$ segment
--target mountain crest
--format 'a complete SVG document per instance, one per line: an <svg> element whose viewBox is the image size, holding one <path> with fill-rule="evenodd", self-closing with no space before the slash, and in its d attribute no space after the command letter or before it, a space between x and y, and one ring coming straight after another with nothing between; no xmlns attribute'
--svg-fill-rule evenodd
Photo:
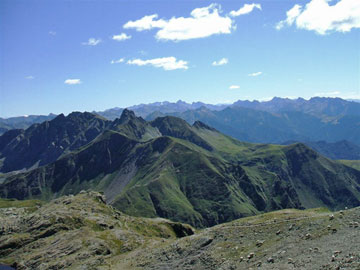
<svg viewBox="0 0 360 270"><path fill-rule="evenodd" d="M120 123L124 123L137 118L134 112L130 110L126 109L124 109L120 117Z"/></svg>

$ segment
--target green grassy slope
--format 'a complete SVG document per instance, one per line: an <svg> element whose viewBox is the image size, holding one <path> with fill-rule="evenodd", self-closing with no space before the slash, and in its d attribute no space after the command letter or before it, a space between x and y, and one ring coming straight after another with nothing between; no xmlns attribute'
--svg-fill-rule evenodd
<svg viewBox="0 0 360 270"><path fill-rule="evenodd" d="M104 191L109 203L128 214L139 216L154 217L158 216L188 223L198 227L210 226L242 217L284 208L304 208L325 206L333 209L360 205L360 172L335 161L328 160L302 144L295 144L287 146L243 143L224 135L197 121L192 127L184 121L173 117L164 117L151 122L151 126L159 131L163 136L145 141L126 136L116 131L105 131L89 144L48 165L31 171L10 176L0 185L0 197L15 198L36 198L49 199L65 194L79 193L83 188ZM126 121L127 128L132 126ZM134 130L140 130L138 125Z"/></svg>
<svg viewBox="0 0 360 270"><path fill-rule="evenodd" d="M339 160L339 162L355 169L360 170L360 160Z"/></svg>

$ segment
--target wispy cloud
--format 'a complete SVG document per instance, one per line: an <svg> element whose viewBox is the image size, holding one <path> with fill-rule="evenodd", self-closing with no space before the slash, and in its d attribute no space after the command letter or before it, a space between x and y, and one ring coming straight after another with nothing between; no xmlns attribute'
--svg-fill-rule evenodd
<svg viewBox="0 0 360 270"><path fill-rule="evenodd" d="M243 15L250 13L256 8L260 10L262 10L261 6L262 5L253 3L251 4L245 4L243 7L236 11L232 11L228 14L230 14L230 16L235 17Z"/></svg>
<svg viewBox="0 0 360 270"><path fill-rule="evenodd" d="M24 78L30 80L34 79L34 76L30 75L28 76L27 76Z"/></svg>
<svg viewBox="0 0 360 270"><path fill-rule="evenodd" d="M109 63L113 64L122 63L126 60L123 58L121 58L117 60L111 60L111 62Z"/></svg>
<svg viewBox="0 0 360 270"><path fill-rule="evenodd" d="M228 63L228 59L227 58L223 58L218 61L215 61L211 64L214 66L219 66L224 65Z"/></svg>
<svg viewBox="0 0 360 270"><path fill-rule="evenodd" d="M67 79L63 82L66 84L71 85L81 84L82 83L80 79Z"/></svg>
<svg viewBox="0 0 360 270"><path fill-rule="evenodd" d="M319 92L314 94L314 96L327 97L337 97L342 93L339 91L331 91L327 92Z"/></svg>
<svg viewBox="0 0 360 270"><path fill-rule="evenodd" d="M208 37L217 34L230 34L233 28L233 21L229 17L221 15L221 6L217 4L212 4L207 7L197 8L191 12L189 17L173 17L169 20L163 19L158 19L158 15L156 14L145 16L139 20L127 22L124 26L125 29L135 29L138 31L150 30L156 28L161 29L156 33L155 38L159 40L165 40L178 41Z"/></svg>
<svg viewBox="0 0 360 270"><path fill-rule="evenodd" d="M122 41L126 40L131 39L131 35L127 35L126 33L122 33L118 35L113 35L112 39L118 41Z"/></svg>
<svg viewBox="0 0 360 270"><path fill-rule="evenodd" d="M55 36L56 34L56 32L54 31L49 31L49 35Z"/></svg>
<svg viewBox="0 0 360 270"><path fill-rule="evenodd" d="M89 38L87 42L83 42L82 45L95 46L102 42L102 41L101 39Z"/></svg>
<svg viewBox="0 0 360 270"><path fill-rule="evenodd" d="M238 85L232 85L228 88L231 89L238 89L241 87Z"/></svg>
<svg viewBox="0 0 360 270"><path fill-rule="evenodd" d="M353 28L360 28L360 0L339 0L336 4L329 6L329 0L312 0L303 7L298 4L294 5L286 14L287 18L277 23L276 28L279 30L286 26L292 26L294 23L298 29L305 29L310 31L314 31L319 34L323 35L333 31L342 32L349 32Z"/></svg>
<svg viewBox="0 0 360 270"><path fill-rule="evenodd" d="M138 59L129 60L128 59L127 64L134 65L142 66L149 65L158 68L162 68L165 70L188 69L188 65L187 67L188 61L178 60L174 57L164 57L162 58L158 58L146 60Z"/></svg>
<svg viewBox="0 0 360 270"><path fill-rule="evenodd" d="M258 76L262 74L262 72L254 72L256 73L252 73L248 74L248 76L253 77L254 77Z"/></svg>

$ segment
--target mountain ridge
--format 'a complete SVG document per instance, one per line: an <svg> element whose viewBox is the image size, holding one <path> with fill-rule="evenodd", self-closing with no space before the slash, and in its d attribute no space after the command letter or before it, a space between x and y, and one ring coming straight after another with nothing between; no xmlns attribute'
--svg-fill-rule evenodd
<svg viewBox="0 0 360 270"><path fill-rule="evenodd" d="M335 209L360 205L360 171L323 157L302 143L298 143L287 146L247 143L238 141L200 122L191 125L179 118L167 116L148 122L126 110L117 125L118 130L104 129L91 141L45 165L22 173L4 175L0 187L0 197L21 199L30 198L39 198L49 200L58 196L78 193L85 188L104 192L112 205L130 215L150 217L162 217L191 224L197 227L206 227L233 220L242 217L285 208L306 208L324 206ZM157 135L144 140L142 136L136 137L136 130L152 130L154 127L158 131ZM59 120L65 120L66 116L59 116Z"/></svg>

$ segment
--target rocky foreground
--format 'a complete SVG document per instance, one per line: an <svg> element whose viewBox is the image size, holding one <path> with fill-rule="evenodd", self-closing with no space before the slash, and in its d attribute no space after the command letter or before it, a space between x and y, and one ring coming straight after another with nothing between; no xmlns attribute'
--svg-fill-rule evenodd
<svg viewBox="0 0 360 270"><path fill-rule="evenodd" d="M105 204L103 196L95 192L82 192L78 195L62 197L44 205L36 204L30 207L25 204L15 207L0 208L0 264L11 265L17 269L215 269L360 269L360 208L331 213L324 209L317 209L304 211L296 210L284 210L242 219L205 229L197 232L190 226L161 219L151 219L130 217Z"/></svg>

